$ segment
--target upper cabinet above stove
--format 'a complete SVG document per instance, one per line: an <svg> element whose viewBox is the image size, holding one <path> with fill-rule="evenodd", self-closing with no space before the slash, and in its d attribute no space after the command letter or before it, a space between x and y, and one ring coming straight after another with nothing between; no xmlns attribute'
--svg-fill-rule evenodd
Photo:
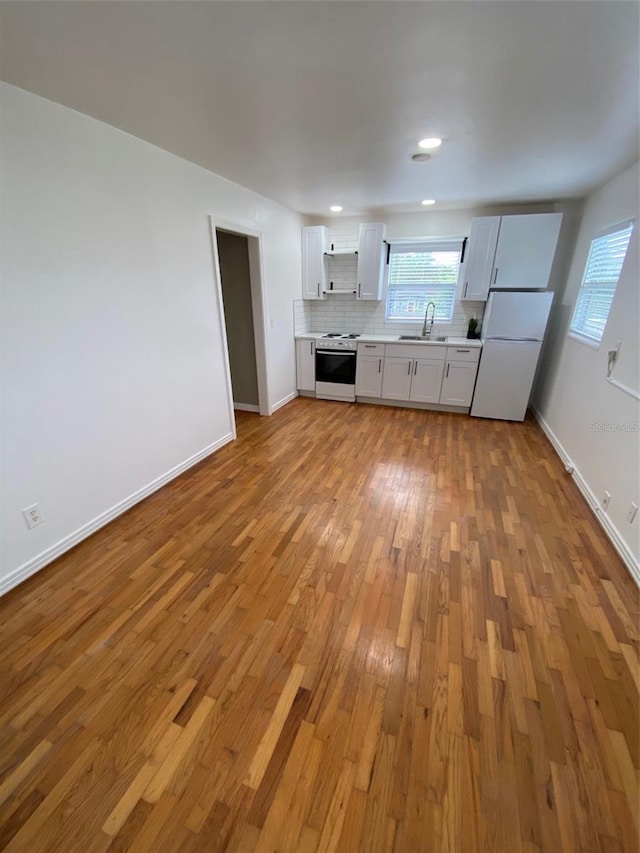
<svg viewBox="0 0 640 853"><path fill-rule="evenodd" d="M460 268L461 296L462 301L486 301L490 289L540 290L547 289L562 218L562 213L543 213L474 218L472 222L470 235L464 261Z"/></svg>
<svg viewBox="0 0 640 853"><path fill-rule="evenodd" d="M303 299L312 300L324 299L327 286L327 275L326 254L329 244L329 232L325 226L311 226L302 228L302 292Z"/></svg>
<svg viewBox="0 0 640 853"><path fill-rule="evenodd" d="M303 300L322 300L329 294L350 293L355 295L356 300L380 301L383 297L384 272L386 256L385 232L386 228L385 223L368 223L359 225L358 249L351 251L330 251L329 229L324 226L311 226L302 228L302 280ZM349 289L335 288L328 280L333 277L331 264L334 259L349 255L354 259L357 265L355 287L351 283Z"/></svg>

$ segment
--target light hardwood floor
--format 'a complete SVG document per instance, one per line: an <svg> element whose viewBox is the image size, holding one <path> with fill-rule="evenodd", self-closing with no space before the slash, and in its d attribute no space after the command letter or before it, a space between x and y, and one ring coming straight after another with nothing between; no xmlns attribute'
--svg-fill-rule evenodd
<svg viewBox="0 0 640 853"><path fill-rule="evenodd" d="M175 481L0 600L1 733L0 737L0 848L10 851L360 851L626 851L638 850L638 592L536 423L508 424L446 414L298 399L269 419L238 413L239 439Z"/></svg>

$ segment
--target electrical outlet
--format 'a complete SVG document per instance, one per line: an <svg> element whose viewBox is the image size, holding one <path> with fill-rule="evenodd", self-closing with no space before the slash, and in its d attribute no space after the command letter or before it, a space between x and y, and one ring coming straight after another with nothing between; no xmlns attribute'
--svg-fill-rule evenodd
<svg viewBox="0 0 640 853"><path fill-rule="evenodd" d="M627 519L630 524L634 522L638 511L638 505L634 502L632 502L629 510L627 515Z"/></svg>
<svg viewBox="0 0 640 853"><path fill-rule="evenodd" d="M39 504L36 503L22 510L23 515L29 529L32 529L43 523L44 519L40 509Z"/></svg>
<svg viewBox="0 0 640 853"><path fill-rule="evenodd" d="M607 491L605 491L601 500L601 504L604 510L607 511L611 500L611 494Z"/></svg>

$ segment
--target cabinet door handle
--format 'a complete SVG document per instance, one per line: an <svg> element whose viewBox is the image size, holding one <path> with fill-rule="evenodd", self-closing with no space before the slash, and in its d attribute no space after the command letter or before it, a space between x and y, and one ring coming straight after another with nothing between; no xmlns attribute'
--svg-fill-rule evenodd
<svg viewBox="0 0 640 853"><path fill-rule="evenodd" d="M467 294L468 282L465 282L463 297L464 298L466 298Z"/></svg>
<svg viewBox="0 0 640 853"><path fill-rule="evenodd" d="M378 373L381 373L382 361L381 357L379 360L379 366Z"/></svg>
<svg viewBox="0 0 640 853"><path fill-rule="evenodd" d="M358 298L361 298L361 283L358 283Z"/></svg>
<svg viewBox="0 0 640 853"><path fill-rule="evenodd" d="M374 348L378 345L374 344L364 344L365 348Z"/></svg>
<svg viewBox="0 0 640 853"><path fill-rule="evenodd" d="M498 273L498 267L495 267L494 271L493 284L494 285L496 284Z"/></svg>
<svg viewBox="0 0 640 853"><path fill-rule="evenodd" d="M456 352L461 353L468 353L471 351L468 349L457 349Z"/></svg>
<svg viewBox="0 0 640 853"><path fill-rule="evenodd" d="M409 361L408 368L408 375L412 374L411 373L413 361Z"/></svg>
<svg viewBox="0 0 640 853"><path fill-rule="evenodd" d="M449 362L447 365L446 377L444 378L448 378L449 374L450 364Z"/></svg>
<svg viewBox="0 0 640 853"><path fill-rule="evenodd" d="M417 371L418 363L416 360L414 363L414 369L413 374L414 376L417 375Z"/></svg>
<svg viewBox="0 0 640 853"><path fill-rule="evenodd" d="M317 291L318 299L320 296L320 283L318 283L317 287Z"/></svg>
<svg viewBox="0 0 640 853"><path fill-rule="evenodd" d="M310 343L310 355L313 355L314 348L314 344L312 340Z"/></svg>

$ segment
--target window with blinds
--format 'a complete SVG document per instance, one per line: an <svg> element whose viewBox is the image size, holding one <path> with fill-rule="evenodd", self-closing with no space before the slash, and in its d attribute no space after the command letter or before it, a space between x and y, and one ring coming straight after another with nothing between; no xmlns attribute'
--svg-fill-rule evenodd
<svg viewBox="0 0 640 853"><path fill-rule="evenodd" d="M393 244L390 249L386 311L386 321L405 321L422 322L429 302L435 303L435 322L449 323L452 319L458 278L462 240L436 241L408 244Z"/></svg>
<svg viewBox="0 0 640 853"><path fill-rule="evenodd" d="M570 332L575 336L586 338L591 342L599 343L602 338L626 254L634 223L630 222L623 225L618 225L592 240L583 278L570 327Z"/></svg>

